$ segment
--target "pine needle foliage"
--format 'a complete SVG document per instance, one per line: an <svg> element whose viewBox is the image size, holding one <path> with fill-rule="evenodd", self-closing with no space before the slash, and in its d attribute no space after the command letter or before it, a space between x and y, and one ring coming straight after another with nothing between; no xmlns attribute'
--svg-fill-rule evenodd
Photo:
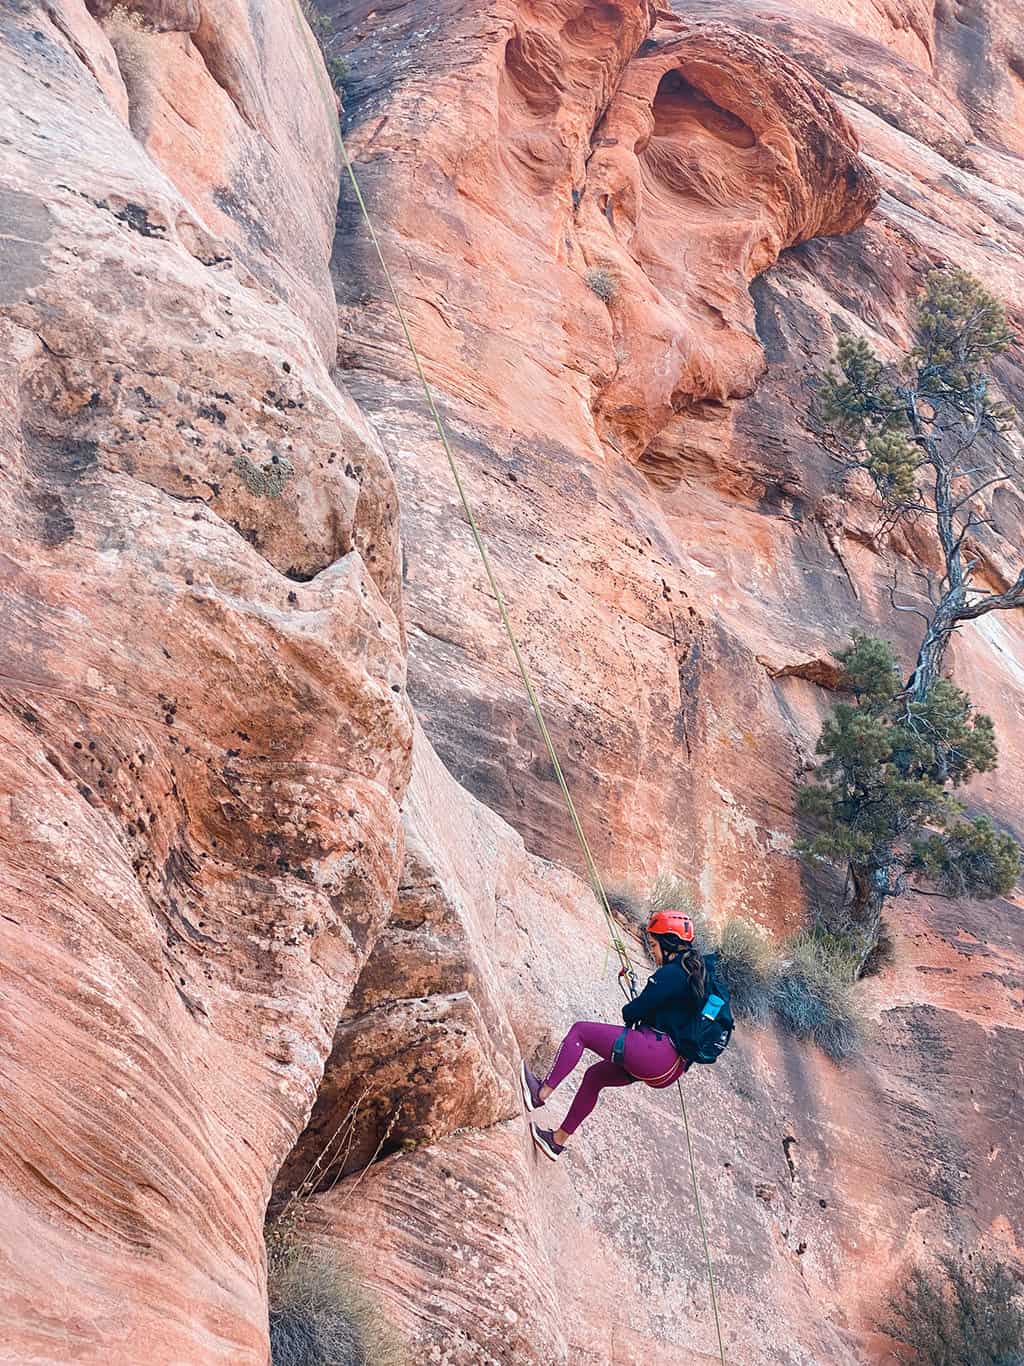
<svg viewBox="0 0 1024 1366"><path fill-rule="evenodd" d="M976 710L967 694L947 679L939 679L919 702L901 695L895 653L884 641L856 634L850 646L837 655L845 670L844 681L855 701L839 703L824 724L817 746L819 761L812 780L798 789L798 807L815 832L797 847L809 858L848 867L856 890L881 902L906 890L908 873L919 873L947 895L989 898L1010 893L1021 872L1021 848L1011 834L999 831L987 817L968 817L953 793L977 774L994 770L999 755L991 718Z"/></svg>
<svg viewBox="0 0 1024 1366"><path fill-rule="evenodd" d="M993 396L987 369L993 359L1007 350L1015 339L1003 306L969 273L958 268L930 271L918 305L914 344L902 361L889 365L881 360L866 339L847 334L839 338L834 364L819 386L820 414L827 429L840 439L846 464L866 469L886 505L926 507L917 485L917 475L926 465L949 464L950 451L942 449L951 422L968 430L953 434L957 447L961 436L1002 435L1012 420L1012 410Z"/></svg>

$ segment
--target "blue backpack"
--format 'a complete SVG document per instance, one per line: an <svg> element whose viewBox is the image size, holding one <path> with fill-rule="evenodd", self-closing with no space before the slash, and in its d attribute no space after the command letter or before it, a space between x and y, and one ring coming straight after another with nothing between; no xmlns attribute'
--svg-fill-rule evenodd
<svg viewBox="0 0 1024 1366"><path fill-rule="evenodd" d="M714 1064L728 1045L734 1030L734 1022L730 1006L730 994L718 970L718 954L712 953L704 956L706 975L706 995L702 1012L692 1018L681 1031L677 1043L680 1055L697 1064Z"/></svg>

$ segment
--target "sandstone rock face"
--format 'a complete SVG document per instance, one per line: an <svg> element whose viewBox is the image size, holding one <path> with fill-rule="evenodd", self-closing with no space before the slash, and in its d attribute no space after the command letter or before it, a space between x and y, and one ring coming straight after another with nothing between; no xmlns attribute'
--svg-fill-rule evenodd
<svg viewBox="0 0 1024 1366"><path fill-rule="evenodd" d="M406 784L411 734L399 620L396 492L377 437L330 377L322 355L334 332L321 289L337 174L330 128L296 44L273 41L289 12L270 5L261 41L226 7L204 6L203 22L234 55L238 91L263 91L252 123L233 105L189 33L130 30L164 74L136 67L79 3L5 7L0 24L0 80L5 102L0 177L3 589L0 846L3 963L2 1356L16 1362L264 1363L267 1357L261 1226L270 1183L305 1120L341 1009L389 909L403 851L397 808ZM289 158L289 191L273 214L265 184L227 235L204 197L189 198L190 170L166 142L172 132L192 145L216 193L240 205L250 175ZM143 104L153 120L145 137L130 127Z"/></svg>
<svg viewBox="0 0 1024 1366"><path fill-rule="evenodd" d="M518 28L571 25L566 6L446 14L433 27L426 64L392 57L416 27L419 8L405 5L386 31L356 11L340 16L352 37L351 142L365 151L361 171L485 525L495 547L527 654L541 672L549 717L593 839L612 875L655 872L668 858L756 915L783 918L802 896L792 863L778 856L792 835L790 774L806 755L806 736L790 725L791 706L819 708L825 699L770 676L835 648L854 618L905 631L887 607L887 569L869 543L876 514L836 499L837 474L813 441L804 416L839 325L874 326L883 347L905 341L907 312L924 268L939 258L963 261L1011 300L1018 296L1019 199L934 150L973 133L938 74L922 76L906 41L931 15L871 12L882 43L793 8L703 3L679 21L666 14L631 59L630 7L603 28L588 21L585 61L622 68L619 103L590 128L566 130L569 109L587 115L552 45L547 78L559 110L532 188L508 180L538 136L524 112L514 121L506 91L522 64ZM380 285L351 205L344 201L334 267L342 308L341 362L392 445L403 491L413 695L428 734L456 776L527 835L531 849L575 863L574 841L520 692L429 423L409 403L402 339L388 311L365 306ZM1012 512L982 548L1003 571L1015 557ZM794 248L747 292L743 286L783 245L829 230L847 235ZM585 285L590 267L606 265L617 291L607 304ZM754 148L719 99L741 111L756 100L758 128ZM1005 166L1004 152L977 140L969 152L980 166ZM691 168L689 198L657 177ZM848 233L869 210L881 176L888 186L867 227ZM753 397L728 401L768 365ZM421 133L425 107L435 110L429 139ZM833 89L839 112L814 78Z"/></svg>
<svg viewBox="0 0 1024 1366"><path fill-rule="evenodd" d="M469 803L455 820L453 814L463 797L419 731L413 780L406 798L406 861L393 914L364 968L339 1025L310 1124L279 1176L280 1189L289 1192L315 1167L320 1174L317 1185L334 1184L344 1172L363 1169L382 1149L430 1141L466 1127L485 1128L515 1112L519 1101L513 1075L519 1054L504 1004L507 990L504 967L493 954L494 919L515 911L515 879L499 857L511 834L500 819ZM329 1146L339 1121L352 1112L351 1140Z"/></svg>
<svg viewBox="0 0 1024 1366"><path fill-rule="evenodd" d="M836 678L831 656L853 625L876 628L910 651L913 627L888 606L893 565L904 588L929 552L920 535L881 544L871 502L846 499L806 420L815 382L844 326L869 335L884 352L906 346L911 308L926 269L941 260L969 266L1021 316L1021 181L1012 61L1020 21L980 9L968 16L929 6L708 3L661 12L636 48L631 5L449 6L427 26L421 6L402 5L384 26L359 6L339 10L351 44L350 143L503 581L586 825L608 875L644 878L667 866L689 877L712 914L739 911L777 929L800 922L816 888L792 857L795 779L808 760ZM986 1242L1019 1257L1021 1164L1005 1150L1020 1052L1020 907L1016 900L980 909L918 898L899 913L897 965L864 991L875 1034L864 1063L842 1075L809 1052L760 1035L744 1042L726 1068L689 1079L732 1358L743 1363L893 1361L875 1326L893 1276L923 1248ZM515 1119L506 1138L453 1136L388 1162L323 1199L322 1218L367 1249L366 1265L434 1360L679 1361L714 1352L686 1182L675 1185L681 1141L668 1097L614 1097L582 1135L567 1182L525 1154ZM353 207L344 194L333 266L341 310L340 364L395 455L404 518L411 694L425 730L456 778L522 835L528 852L578 869L579 857L390 313ZM581 1013L615 1014L614 994L595 998L577 964L602 958L600 922L581 899L576 947L539 954L551 975L532 987L498 937L513 915L540 939L555 915L524 888L494 929L511 1025L527 1053ZM972 803L1020 833L1023 624L1005 616L958 640L952 668L999 727L1003 764L971 790ZM553 1241L441 1246L432 1222L444 1188L457 1203L499 1149L516 1172L506 1208L513 1228L538 1220ZM993 585L1006 584L1019 563L1022 449L1016 437L977 552ZM523 1293L538 1340L517 1320L514 1355L502 1356L500 1317ZM508 1298L475 1280L515 1261ZM1009 398L1021 388L1017 349L998 372ZM637 1171L636 1147L659 1152L654 1172ZM600 94L596 118L573 72ZM558 1337L547 1316L550 1285L556 1285ZM436 1192L409 1207L400 1192ZM624 1308L621 1285L643 1287Z"/></svg>
<svg viewBox="0 0 1024 1366"><path fill-rule="evenodd" d="M320 1161L309 1225L349 1250L422 1361L461 1366L660 1366L718 1360L677 1099L638 1087L607 1097L557 1168L529 1148L514 1076L520 1052L543 1067L573 1018L617 1018L612 954L419 389L351 196L338 193L332 95L291 0L60 0L43 8L18 0L0 17L0 308L3 458L2 815L3 1344L18 1364L266 1366L263 1209ZM711 916L737 911L778 930L800 923L820 889L792 856L795 779L810 756L850 625L874 626L909 649L910 625L888 608L893 563L906 587L928 547L911 531L885 555L870 502L845 499L805 420L815 380L844 325L898 349L922 272L939 259L967 265L1022 314L1020 16L993 1L953 10L924 0L690 0L675 13L634 0L402 0L388 8L328 3L346 35L351 146L589 834L608 878L683 874ZM1024 1192L1018 1136L1023 950L1019 899L981 908L917 897L900 914L895 965L862 989L872 1031L865 1059L841 1073L808 1048L748 1030L721 1063L684 1081L731 1362L748 1366L892 1365L876 1320L894 1276L920 1250L985 1243L1019 1259ZM1023 837L1024 628L1004 615L958 640L956 677L997 720L1004 760L970 798ZM1019 441L976 550L993 587L1016 571L1024 514ZM1016 350L998 374L1011 401L1022 387ZM346 1145L320 1159L349 1114Z"/></svg>
<svg viewBox="0 0 1024 1366"><path fill-rule="evenodd" d="M784 810L793 744L784 723L756 739L747 719L760 708L775 710L764 670L697 601L701 571L684 564L660 494L696 460L714 465L735 419L724 400L750 391L765 365L747 282L786 246L816 233L848 231L865 217L878 192L848 123L816 82L774 47L718 22L695 26L667 19L636 49L631 6L603 9L544 6L451 16L432 50L429 77L413 72L390 95L384 124L379 88L406 33L399 23L353 51L354 146L368 146L362 175L394 259L413 262L404 290L428 369L439 381L461 460L482 473L472 490L511 587L529 571L529 597L510 594L529 658L543 667L549 718L596 845L613 874L658 869L667 847L682 845L687 866L711 868L733 856L707 824L723 803L707 777L741 761L753 765L748 804ZM460 520L434 437L403 396L408 366L391 316L364 307L366 284L377 280L355 218L346 206L334 262L343 315L340 362L353 365L351 388L388 434L403 487L414 692L429 735L461 781L526 833L536 851L575 863L575 845L486 596L474 547ZM509 86L524 83L521 27L542 33L548 23L585 36L549 43L552 116L534 116ZM798 891L790 869L771 852L789 833L780 819L766 848L743 851L767 897L790 904ZM572 76L578 61L621 73L604 117L579 96ZM757 501L756 475L721 473L739 496ZM594 270L605 272L615 291L606 302L586 282ZM523 147L544 137L536 168L525 180ZM419 136L424 99L438 111L431 140ZM415 170L399 176L394 155L414 146ZM384 359L385 374L365 375L365 354ZM471 73L464 54L480 51Z"/></svg>

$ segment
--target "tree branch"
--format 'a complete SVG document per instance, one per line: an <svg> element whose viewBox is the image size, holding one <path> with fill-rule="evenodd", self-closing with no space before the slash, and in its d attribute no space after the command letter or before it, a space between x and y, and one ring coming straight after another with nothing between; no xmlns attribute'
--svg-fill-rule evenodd
<svg viewBox="0 0 1024 1366"><path fill-rule="evenodd" d="M955 514L962 507L973 499L985 489L997 483L1008 481L1011 476L1004 474L999 474L985 481L964 495L953 505L952 510ZM970 471L966 473L973 473L978 471ZM965 477L964 474L957 477Z"/></svg>
<svg viewBox="0 0 1024 1366"><path fill-rule="evenodd" d="M995 610L1008 610L1024 607L1024 570L1022 570L1012 586L1001 594L991 594L971 604L965 604L956 610L956 621L972 620Z"/></svg>
<svg viewBox="0 0 1024 1366"><path fill-rule="evenodd" d="M893 578L893 583L888 586L888 591L891 605L895 611L915 614L922 618L926 623L930 623L932 617L927 613L910 605L901 605L896 602L896 575L894 569Z"/></svg>

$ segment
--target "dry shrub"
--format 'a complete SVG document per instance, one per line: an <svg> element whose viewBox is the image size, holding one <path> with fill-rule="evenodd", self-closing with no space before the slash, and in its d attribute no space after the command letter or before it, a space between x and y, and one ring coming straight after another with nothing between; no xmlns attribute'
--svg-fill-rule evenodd
<svg viewBox="0 0 1024 1366"><path fill-rule="evenodd" d="M855 966L848 954L825 936L801 930L787 942L777 968L772 990L772 1007L783 1025L797 1037L814 1041L834 1062L847 1059L859 1051L861 1035L860 1016L853 988Z"/></svg>
<svg viewBox="0 0 1024 1366"><path fill-rule="evenodd" d="M606 267L592 267L587 270L584 278L587 285L594 293L606 303L610 302L616 295L618 288L618 283L614 275Z"/></svg>
<svg viewBox="0 0 1024 1366"><path fill-rule="evenodd" d="M773 1017L788 1032L817 1044L833 1061L845 1060L860 1051L862 1022L854 987L860 942L820 929L800 931L779 946L759 924L740 916L730 916L717 927L696 905L690 886L672 874L659 874L642 900L633 892L621 894L634 923L643 924L656 910L681 909L693 919L700 949L718 954L718 971L730 995L730 1004L735 1019L765 1026Z"/></svg>
<svg viewBox="0 0 1024 1366"><path fill-rule="evenodd" d="M346 1111L300 1183L265 1224L271 1366L407 1366L407 1357L394 1331L382 1319L380 1306L372 1299L343 1255L320 1234L311 1236L306 1232L307 1216L323 1183L333 1189L357 1138L360 1110L371 1091L368 1086ZM377 1159L400 1115L397 1107L369 1163L343 1188L339 1203L343 1206L359 1186L367 1170ZM336 1164L337 1174L329 1176Z"/></svg>
<svg viewBox="0 0 1024 1366"><path fill-rule="evenodd" d="M640 930L645 926L647 919L647 909L645 900L632 886L615 884L605 887L605 896L613 917L629 928Z"/></svg>
<svg viewBox="0 0 1024 1366"><path fill-rule="evenodd" d="M653 882L644 901L648 917L657 911L679 910L691 916L696 924L699 917L695 904L694 896L688 884L671 874L661 873Z"/></svg>
<svg viewBox="0 0 1024 1366"><path fill-rule="evenodd" d="M761 1025L767 1024L772 1011L776 957L773 947L766 933L754 922L735 916L725 921L718 936L717 950L721 975L730 994L732 1011L735 1018Z"/></svg>
<svg viewBox="0 0 1024 1366"><path fill-rule="evenodd" d="M272 1366L407 1366L407 1357L392 1329L382 1318L381 1310L336 1249L279 1230L271 1224L266 1235L268 1275L269 1328Z"/></svg>
<svg viewBox="0 0 1024 1366"><path fill-rule="evenodd" d="M945 1256L935 1268L915 1266L890 1301L890 1317L883 1330L913 1349L918 1366L1024 1366L1024 1305L1019 1277L1005 1265L984 1256L974 1261Z"/></svg>

